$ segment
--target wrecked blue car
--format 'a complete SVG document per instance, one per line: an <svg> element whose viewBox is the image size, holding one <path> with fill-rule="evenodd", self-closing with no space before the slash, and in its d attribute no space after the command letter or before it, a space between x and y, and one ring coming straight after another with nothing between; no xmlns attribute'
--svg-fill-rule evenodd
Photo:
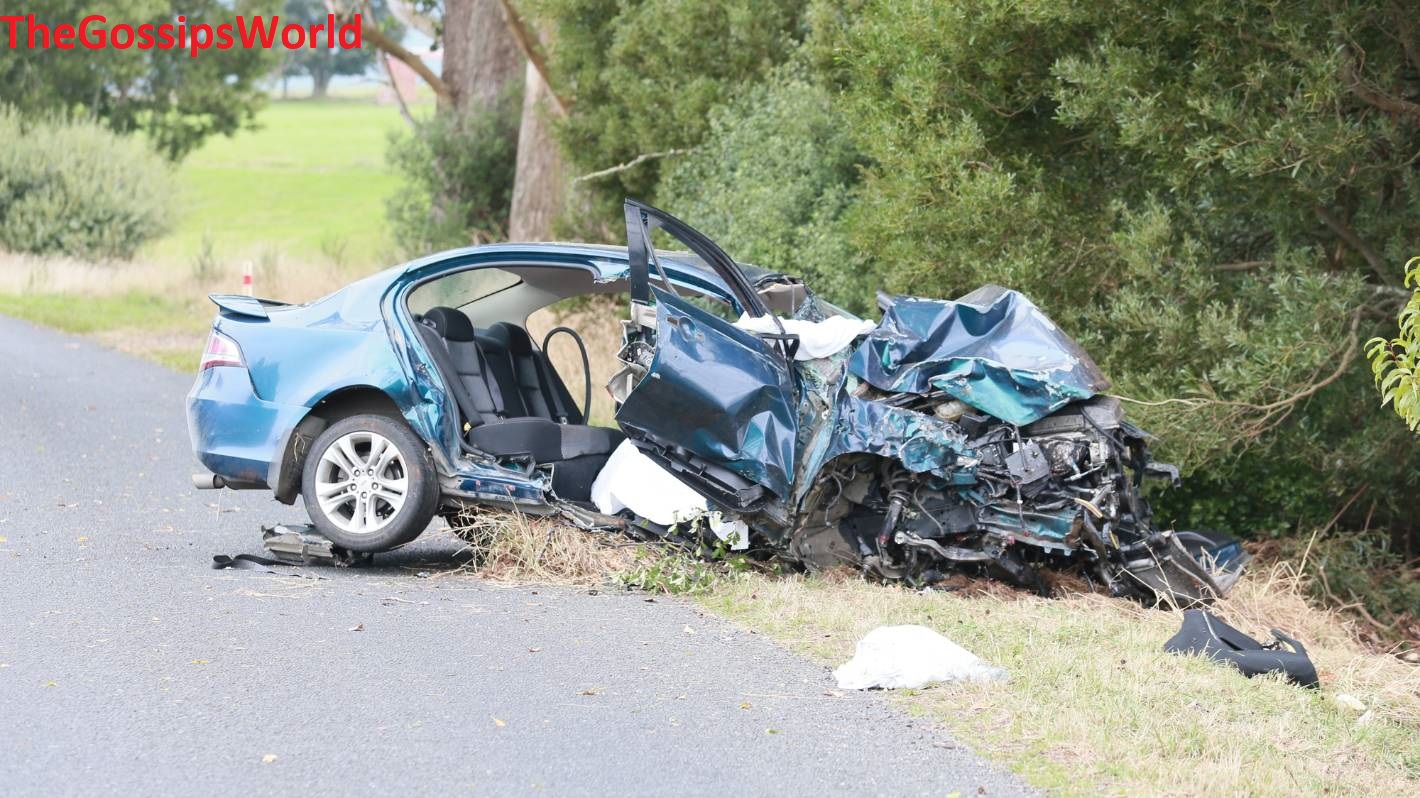
<svg viewBox="0 0 1420 798"><path fill-rule="evenodd" d="M731 527L738 546L817 570L846 564L877 577L928 586L954 571L986 574L1044 591L1043 569L1077 568L1113 593L1186 605L1223 595L1246 557L1226 536L1157 529L1142 491L1146 477L1177 481L1177 469L1151 461L1144 432L1127 422L1101 371L1084 351L1021 294L989 285L955 301L879 296L883 320L866 323L818 298L797 278L736 263L711 240L663 211L626 201L627 247L505 243L440 253L372 275L320 300L299 306L241 296L214 295L219 312L187 404L193 449L208 472L195 477L199 487L270 490L281 503L302 499L320 535L353 552L385 551L417 538L434 518L494 508L563 515L585 528L621 528L652 536L710 535L704 523L670 523L592 500L612 455L645 458L702 506L719 534ZM616 429L588 424L592 373L584 341L573 329L555 328L539 345L526 330L529 315L555 302L588 295L623 295L628 301L615 375L606 387L615 401ZM567 334L582 350L580 405L545 352L554 334ZM656 248L657 237L672 239L675 251Z"/></svg>

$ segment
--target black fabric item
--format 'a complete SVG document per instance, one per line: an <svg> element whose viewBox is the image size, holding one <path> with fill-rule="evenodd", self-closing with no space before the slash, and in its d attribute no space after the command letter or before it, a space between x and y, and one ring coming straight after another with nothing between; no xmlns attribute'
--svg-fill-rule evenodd
<svg viewBox="0 0 1420 798"><path fill-rule="evenodd" d="M458 403L471 427L510 415L505 406L503 390L492 374L485 354L476 341L475 329L465 314L453 308L435 307L426 314L424 326L437 331L447 357L442 359L434 355L440 371L452 382L456 376L466 400Z"/></svg>
<svg viewBox="0 0 1420 798"><path fill-rule="evenodd" d="M502 322L486 330L477 330L463 313L453 308L432 308L418 327L438 371L444 376L461 414L470 427L466 437L470 445L497 457L530 457L537 465L553 465L552 491L562 498L584 501L590 498L590 487L611 453L626 437L618 430L557 422L556 418L583 420L570 401L560 380L522 328Z"/></svg>
<svg viewBox="0 0 1420 798"><path fill-rule="evenodd" d="M559 394L558 387L565 393L565 389L544 354L537 349L530 336L524 328L505 322L500 322L489 328L490 332L508 340L508 351L513 362L515 375L531 415L537 415L566 423L571 420Z"/></svg>
<svg viewBox="0 0 1420 798"><path fill-rule="evenodd" d="M473 341L475 337L474 327L466 315L457 309L442 306L431 308L424 316L425 320L433 326L445 339L453 341Z"/></svg>
<svg viewBox="0 0 1420 798"><path fill-rule="evenodd" d="M479 345L486 355L490 365L490 372L503 391L509 417L538 417L551 419L551 414L547 412L538 387L535 374L525 366L520 368L519 359L512 354L512 342L507 333L508 325L496 324L488 328L476 330Z"/></svg>
<svg viewBox="0 0 1420 798"><path fill-rule="evenodd" d="M591 501L591 486L609 458L607 454L593 454L564 460L555 464L553 471L552 488L559 498L566 500L583 501Z"/></svg>
<svg viewBox="0 0 1420 798"><path fill-rule="evenodd" d="M458 372L453 362L446 341L433 326L420 324L418 330L437 369L452 394L464 420L472 427L482 425L486 420L468 390L462 376ZM488 405L491 412L491 399Z"/></svg>
<svg viewBox="0 0 1420 798"><path fill-rule="evenodd" d="M527 415L578 424L584 423L584 417L574 406L565 386L543 352L538 350L528 333L520 326L506 322L499 322L479 332L480 342L493 358L495 351L506 356L508 381L516 386ZM495 375L499 370L495 364Z"/></svg>
<svg viewBox="0 0 1420 798"><path fill-rule="evenodd" d="M547 419L535 418L502 419L476 428L469 433L469 442L479 449L495 456L530 455L536 462L545 463L562 459L562 439L561 426Z"/></svg>
<svg viewBox="0 0 1420 798"><path fill-rule="evenodd" d="M529 418L503 420L479 426L469 433L469 442L479 449L497 456L530 455L537 463L550 463L590 455L608 455L625 437L620 431L606 428L577 425L562 425L547 419Z"/></svg>
<svg viewBox="0 0 1420 798"><path fill-rule="evenodd" d="M1202 654L1216 661L1230 663L1248 677L1264 673L1281 672L1291 681L1301 686L1314 688L1320 685L1315 667L1301 643L1276 629L1270 630L1277 642L1264 645L1205 611L1196 609L1185 610L1183 623L1179 631L1164 644L1164 651L1183 654Z"/></svg>

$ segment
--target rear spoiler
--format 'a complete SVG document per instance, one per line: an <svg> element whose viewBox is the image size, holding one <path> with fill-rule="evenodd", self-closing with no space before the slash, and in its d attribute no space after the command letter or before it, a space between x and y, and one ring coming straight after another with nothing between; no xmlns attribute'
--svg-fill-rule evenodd
<svg viewBox="0 0 1420 798"><path fill-rule="evenodd" d="M264 319L269 318L266 307L289 307L290 303L275 300L255 298L249 296L233 294L220 294L214 293L209 295L209 299L223 312L230 315Z"/></svg>

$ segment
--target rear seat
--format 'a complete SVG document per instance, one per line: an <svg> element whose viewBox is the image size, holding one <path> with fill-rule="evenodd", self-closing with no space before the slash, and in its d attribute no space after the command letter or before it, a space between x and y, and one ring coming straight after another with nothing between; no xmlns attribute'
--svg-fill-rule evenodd
<svg viewBox="0 0 1420 798"><path fill-rule="evenodd" d="M470 428L466 439L475 447L496 456L530 456L539 464L554 464L553 489L560 498L588 501L591 484L612 450L625 438L618 430L586 426L557 374L521 327L504 322L484 330L476 330L465 314L453 308L435 307L425 314L419 330Z"/></svg>

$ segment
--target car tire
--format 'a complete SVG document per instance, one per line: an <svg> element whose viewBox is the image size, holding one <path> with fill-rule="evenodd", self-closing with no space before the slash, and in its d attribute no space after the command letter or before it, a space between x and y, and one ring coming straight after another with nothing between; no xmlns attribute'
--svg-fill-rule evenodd
<svg viewBox="0 0 1420 798"><path fill-rule="evenodd" d="M364 414L343 419L326 428L314 441L306 456L302 476L302 493L309 516L320 533L339 546L355 552L377 552L392 549L416 539L430 523L438 506L439 491L434 466L426 444L401 420L382 415Z"/></svg>

